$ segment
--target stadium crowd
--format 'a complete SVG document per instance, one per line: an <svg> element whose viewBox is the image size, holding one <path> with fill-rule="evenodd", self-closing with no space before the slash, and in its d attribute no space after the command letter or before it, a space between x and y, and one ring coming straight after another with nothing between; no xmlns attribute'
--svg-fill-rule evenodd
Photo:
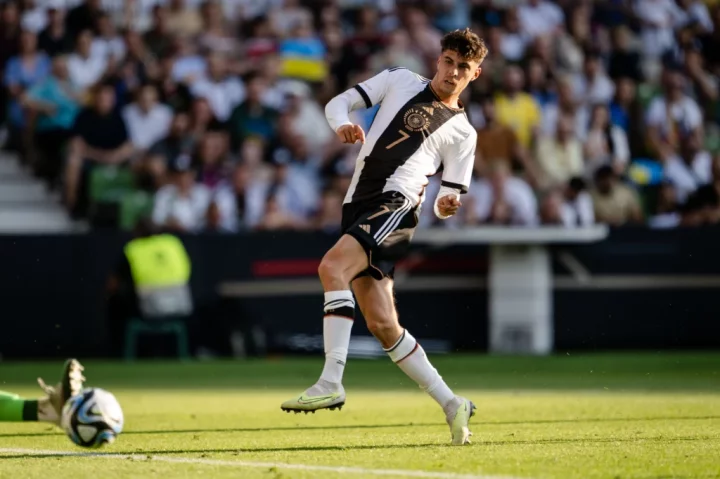
<svg viewBox="0 0 720 479"><path fill-rule="evenodd" d="M18 152L24 164L61 194L70 215L101 225L129 226L143 214L151 215L155 224L182 231L237 231L251 229L339 229L342 202L360 145L341 145L326 123L323 106L334 95L387 67L401 66L432 78L443 32L469 26L484 38L490 50L481 75L462 96L470 120L479 133L474 181L457 217L441 222L425 207L421 222L456 227L472 224L560 224L569 228L601 221L612 225L641 224L664 227L720 223L720 117L718 83L720 71L720 2L713 0L211 0L0 0L0 63L4 88L0 103L8 148ZM351 117L367 131L377 108L354 112ZM440 183L433 177L426 194L433 199Z"/></svg>

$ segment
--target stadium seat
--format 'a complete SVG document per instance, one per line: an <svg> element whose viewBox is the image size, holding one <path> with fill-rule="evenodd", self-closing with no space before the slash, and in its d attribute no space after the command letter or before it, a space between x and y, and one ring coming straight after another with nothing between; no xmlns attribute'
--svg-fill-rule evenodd
<svg viewBox="0 0 720 479"><path fill-rule="evenodd" d="M185 323L183 319L168 319L147 321L139 318L133 318L127 323L124 352L125 361L132 361L136 358L137 352L137 337L144 334L162 335L163 334L175 334L177 342L177 352L179 359L185 360L189 358L189 348L187 330Z"/></svg>
<svg viewBox="0 0 720 479"><path fill-rule="evenodd" d="M125 167L107 166L97 166L92 169L90 174L89 195L91 203L119 202L123 196L130 192L134 189L134 180L132 172L129 168Z"/></svg>
<svg viewBox="0 0 720 479"><path fill-rule="evenodd" d="M153 207L153 196L147 192L138 190L127 194L120 200L120 213L119 225L121 229L128 231L132 230L140 218L150 215Z"/></svg>

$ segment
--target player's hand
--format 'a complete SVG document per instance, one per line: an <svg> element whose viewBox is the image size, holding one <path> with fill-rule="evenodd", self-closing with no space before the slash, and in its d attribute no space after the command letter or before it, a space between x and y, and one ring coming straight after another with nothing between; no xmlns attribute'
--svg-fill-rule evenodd
<svg viewBox="0 0 720 479"><path fill-rule="evenodd" d="M442 216L451 216L457 213L458 209L463 205L454 195L447 195L437 200L437 204L438 210Z"/></svg>
<svg viewBox="0 0 720 479"><path fill-rule="evenodd" d="M352 144L356 143L357 140L364 144L365 140L365 133L362 128L358 125L353 124L351 125L344 125L339 128L336 133L340 139L343 143Z"/></svg>

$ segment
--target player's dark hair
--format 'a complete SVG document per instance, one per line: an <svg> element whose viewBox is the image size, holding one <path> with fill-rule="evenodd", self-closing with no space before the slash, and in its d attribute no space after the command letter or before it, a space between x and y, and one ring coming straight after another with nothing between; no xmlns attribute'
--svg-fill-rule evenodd
<svg viewBox="0 0 720 479"><path fill-rule="evenodd" d="M468 28L462 30L455 30L446 34L441 41L441 47L442 51L452 50L456 52L462 57L467 60L473 61L482 62L488 53L487 47L482 39Z"/></svg>

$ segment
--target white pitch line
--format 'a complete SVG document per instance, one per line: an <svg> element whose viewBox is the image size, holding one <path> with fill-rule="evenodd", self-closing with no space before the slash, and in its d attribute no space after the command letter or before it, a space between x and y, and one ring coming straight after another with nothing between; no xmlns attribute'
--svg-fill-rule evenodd
<svg viewBox="0 0 720 479"><path fill-rule="evenodd" d="M0 462L3 458L2 454L21 454L31 456L57 456L80 457L145 461L151 461L184 464L197 464L217 466L225 466L243 468L263 468L290 469L306 471L316 471L351 474L389 476L399 476L441 479L522 479L517 477L509 476L463 474L448 472L440 472L417 470L379 469L353 467L279 463L272 462L238 461L180 457L173 457L138 454L92 453L14 448L0 448Z"/></svg>

